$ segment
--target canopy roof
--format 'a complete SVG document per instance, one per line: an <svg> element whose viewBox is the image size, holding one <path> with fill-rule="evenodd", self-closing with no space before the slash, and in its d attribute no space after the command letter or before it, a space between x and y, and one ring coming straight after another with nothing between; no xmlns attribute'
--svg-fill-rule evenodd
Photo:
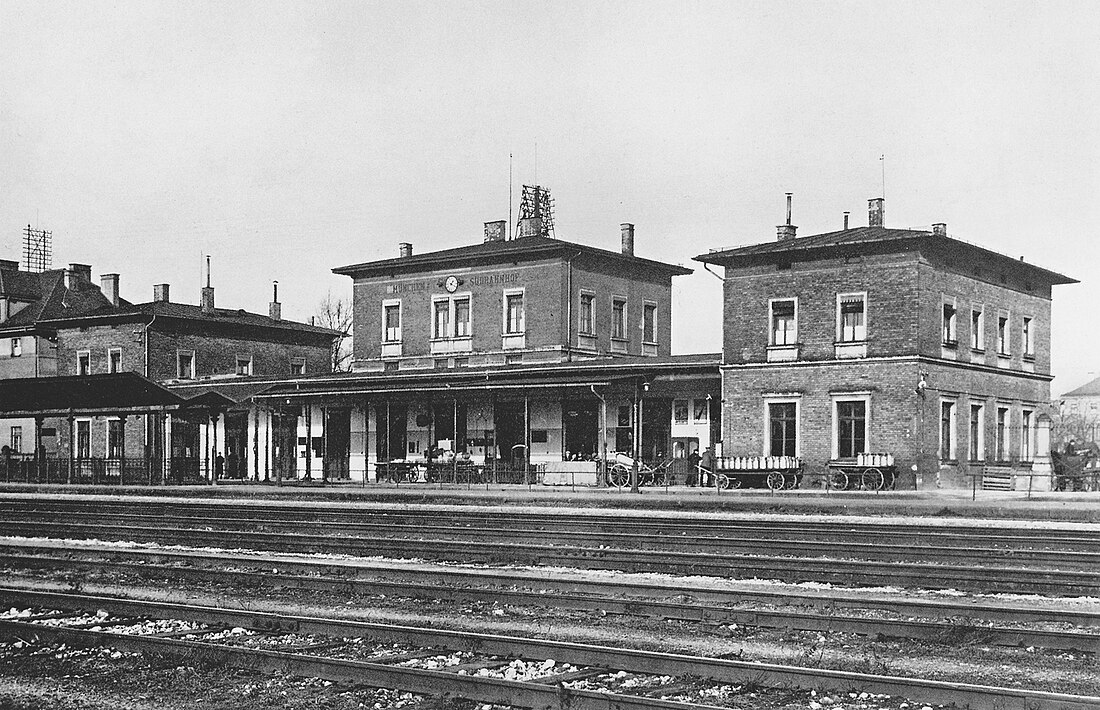
<svg viewBox="0 0 1100 710"><path fill-rule="evenodd" d="M187 400L152 381L132 371L112 374L34 378L0 379L0 416L8 417L139 414L177 409L185 405Z"/></svg>

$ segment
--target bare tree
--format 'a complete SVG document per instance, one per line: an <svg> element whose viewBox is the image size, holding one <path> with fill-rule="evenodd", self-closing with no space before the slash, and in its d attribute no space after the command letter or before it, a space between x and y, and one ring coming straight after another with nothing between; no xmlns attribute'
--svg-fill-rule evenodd
<svg viewBox="0 0 1100 710"><path fill-rule="evenodd" d="M352 360L352 339L353 313L351 305L347 299L333 298L330 291L319 305L317 313L317 325L337 331L343 334L333 340L331 359L332 371L337 372L343 372L350 371Z"/></svg>

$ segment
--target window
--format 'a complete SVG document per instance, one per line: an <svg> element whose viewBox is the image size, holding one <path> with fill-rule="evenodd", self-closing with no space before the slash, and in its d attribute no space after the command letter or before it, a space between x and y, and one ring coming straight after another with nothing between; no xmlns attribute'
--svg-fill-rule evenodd
<svg viewBox="0 0 1100 710"><path fill-rule="evenodd" d="M999 462L1008 460L1008 431L1009 409L1006 407L998 407L996 417L996 458Z"/></svg>
<svg viewBox="0 0 1100 710"><path fill-rule="evenodd" d="M680 399L682 400L674 400L673 409L673 424L688 424L689 420L689 413L688 400Z"/></svg>
<svg viewBox="0 0 1100 710"><path fill-rule="evenodd" d="M177 377L180 379L195 379L195 356L193 351L177 351Z"/></svg>
<svg viewBox="0 0 1100 710"><path fill-rule="evenodd" d="M955 402L949 401L941 401L941 407L940 430L940 456L941 460L954 460L956 457L956 444L954 435L956 416L956 406Z"/></svg>
<svg viewBox="0 0 1100 710"><path fill-rule="evenodd" d="M84 376L91 374L90 355L90 351L79 351L77 354L77 374Z"/></svg>
<svg viewBox="0 0 1100 710"><path fill-rule="evenodd" d="M86 459L90 457L90 428L91 422L88 420L79 420L75 422L76 430L76 457L79 459Z"/></svg>
<svg viewBox="0 0 1100 710"><path fill-rule="evenodd" d="M240 376L248 376L252 374L252 366L253 362L251 356L238 356L236 358L236 374Z"/></svg>
<svg viewBox="0 0 1100 710"><path fill-rule="evenodd" d="M113 459L121 459L124 455L124 422L119 419L111 419L107 421L107 457Z"/></svg>
<svg viewBox="0 0 1100 710"><path fill-rule="evenodd" d="M401 319L401 306L400 301L385 301L383 304L383 338L384 342L399 342L402 340Z"/></svg>
<svg viewBox="0 0 1100 710"><path fill-rule="evenodd" d="M22 354L22 338L11 338L11 357L20 357Z"/></svg>
<svg viewBox="0 0 1100 710"><path fill-rule="evenodd" d="M620 405L618 408L618 427L627 427L632 425L632 405Z"/></svg>
<svg viewBox="0 0 1100 710"><path fill-rule="evenodd" d="M768 404L768 420L769 424L768 433L769 440L768 453L773 456L797 456L797 404L793 402L773 402Z"/></svg>
<svg viewBox="0 0 1100 710"><path fill-rule="evenodd" d="M290 373L293 375L305 375L305 357L296 357L290 359Z"/></svg>
<svg viewBox="0 0 1100 710"><path fill-rule="evenodd" d="M693 420L697 423L704 423L709 421L709 411L708 400L704 399L693 399Z"/></svg>
<svg viewBox="0 0 1100 710"><path fill-rule="evenodd" d="M112 348L108 350L108 373L118 373L122 371L122 353L120 348Z"/></svg>
<svg viewBox="0 0 1100 710"><path fill-rule="evenodd" d="M626 315L627 303L625 299L617 298L612 299L612 338L621 339L627 339Z"/></svg>
<svg viewBox="0 0 1100 710"><path fill-rule="evenodd" d="M11 452L17 454L22 452L22 426L11 426L10 431L10 446Z"/></svg>
<svg viewBox="0 0 1100 710"><path fill-rule="evenodd" d="M643 342L648 343L656 343L656 323L657 305L649 302L643 304Z"/></svg>
<svg viewBox="0 0 1100 710"><path fill-rule="evenodd" d="M945 302L943 305L942 334L943 344L950 346L957 344L956 329L956 308L953 302L949 303Z"/></svg>
<svg viewBox="0 0 1100 710"><path fill-rule="evenodd" d="M867 400L837 400L835 413L837 428L837 458L850 458L866 451L866 426Z"/></svg>
<svg viewBox="0 0 1100 710"><path fill-rule="evenodd" d="M509 292L505 293L505 333L510 334L519 334L525 332L525 317L524 294L521 290L520 292Z"/></svg>
<svg viewBox="0 0 1100 710"><path fill-rule="evenodd" d="M454 299L455 323L455 337L469 337L471 329L470 316L471 318L470 305L470 297Z"/></svg>
<svg viewBox="0 0 1100 710"><path fill-rule="evenodd" d="M593 294L589 293L580 293L579 320L579 333L586 335L595 335L595 298Z"/></svg>
<svg viewBox="0 0 1100 710"><path fill-rule="evenodd" d="M980 404L971 404L970 410L969 435L969 459L972 461L979 461L984 459L984 407Z"/></svg>
<svg viewBox="0 0 1100 710"><path fill-rule="evenodd" d="M771 315L770 319L771 325L771 345L794 345L797 341L796 316L796 301L792 299L770 300Z"/></svg>
<svg viewBox="0 0 1100 710"><path fill-rule="evenodd" d="M866 339L866 320L865 316L866 304L866 294L843 294L838 297L838 340L842 342L858 342Z"/></svg>
<svg viewBox="0 0 1100 710"><path fill-rule="evenodd" d="M1021 438L1020 451L1020 459L1023 461L1031 461L1032 457L1033 419L1034 413L1029 410L1022 410L1022 417Z"/></svg>
<svg viewBox="0 0 1100 710"><path fill-rule="evenodd" d="M973 309L971 315L971 348L975 350L984 350L984 314L982 310L978 309Z"/></svg>
<svg viewBox="0 0 1100 710"><path fill-rule="evenodd" d="M451 305L451 301L447 299L445 300L438 300L433 303L434 316L433 317L433 338L438 339L451 337L450 319Z"/></svg>
<svg viewBox="0 0 1100 710"><path fill-rule="evenodd" d="M1002 315L998 317L997 334L997 352L1001 355L1009 355L1009 336L1008 327L1009 319L1007 315Z"/></svg>
<svg viewBox="0 0 1100 710"><path fill-rule="evenodd" d="M1024 317L1022 320L1022 331L1023 351L1025 356L1030 356L1034 355L1034 349L1032 325L1032 318L1028 317Z"/></svg>

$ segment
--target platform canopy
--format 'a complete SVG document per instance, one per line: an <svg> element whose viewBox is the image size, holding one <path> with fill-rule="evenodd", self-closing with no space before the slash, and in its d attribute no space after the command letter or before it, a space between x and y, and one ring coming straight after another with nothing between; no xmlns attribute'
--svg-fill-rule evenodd
<svg viewBox="0 0 1100 710"><path fill-rule="evenodd" d="M112 374L12 379L0 379L0 418L64 416L105 416L133 415L174 410L186 406L187 400L151 380L132 371Z"/></svg>

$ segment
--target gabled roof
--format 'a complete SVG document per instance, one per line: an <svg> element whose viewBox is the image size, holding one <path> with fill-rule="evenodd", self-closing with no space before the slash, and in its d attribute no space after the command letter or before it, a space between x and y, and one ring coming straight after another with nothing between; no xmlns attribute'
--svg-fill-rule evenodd
<svg viewBox="0 0 1100 710"><path fill-rule="evenodd" d="M693 270L680 266L542 236L531 236L502 241L492 241L455 248L334 268L333 273L354 277L361 277L421 271L449 266L484 265L490 263L512 261L527 261L552 257L573 255L579 251L591 257L600 258L621 266L639 266L663 272L673 276L691 274Z"/></svg>
<svg viewBox="0 0 1100 710"><path fill-rule="evenodd" d="M40 297L42 290L41 277L52 272L37 273L4 268L0 270L0 296L21 300L34 300Z"/></svg>
<svg viewBox="0 0 1100 710"><path fill-rule="evenodd" d="M153 301L145 303L130 304L117 308L106 308L77 317L64 317L50 321L49 325L55 328L97 322L116 322L155 317L190 321L279 330L334 338L342 334L337 331L294 321L273 319L268 316L240 310L217 308L211 313L205 313L200 306L162 301Z"/></svg>
<svg viewBox="0 0 1100 710"><path fill-rule="evenodd" d="M38 273L5 271L0 273L12 280L26 294L31 294L31 283L38 283L32 302L14 314L6 321L0 325L0 329L32 326L44 320L85 315L113 307L97 286L88 281L76 280L71 288L65 286L64 270L57 269Z"/></svg>
<svg viewBox="0 0 1100 710"><path fill-rule="evenodd" d="M1077 388L1065 393L1060 397L1100 396L1100 378L1097 378Z"/></svg>
<svg viewBox="0 0 1100 710"><path fill-rule="evenodd" d="M697 261L725 266L733 266L739 261L776 261L784 259L798 260L823 251L843 251L849 248L857 250L861 247L883 248L892 251L913 251L932 246L947 246L1018 269L1025 269L1052 284L1064 284L1079 283L1075 279L958 239L924 230L904 229L875 226L866 226L790 239L766 242L713 251L694 257Z"/></svg>
<svg viewBox="0 0 1100 710"><path fill-rule="evenodd" d="M33 378L0 379L0 414L6 417L39 415L48 416L64 416L70 414L109 414L140 413L177 408L184 403L184 399L153 381L133 372L111 374Z"/></svg>

